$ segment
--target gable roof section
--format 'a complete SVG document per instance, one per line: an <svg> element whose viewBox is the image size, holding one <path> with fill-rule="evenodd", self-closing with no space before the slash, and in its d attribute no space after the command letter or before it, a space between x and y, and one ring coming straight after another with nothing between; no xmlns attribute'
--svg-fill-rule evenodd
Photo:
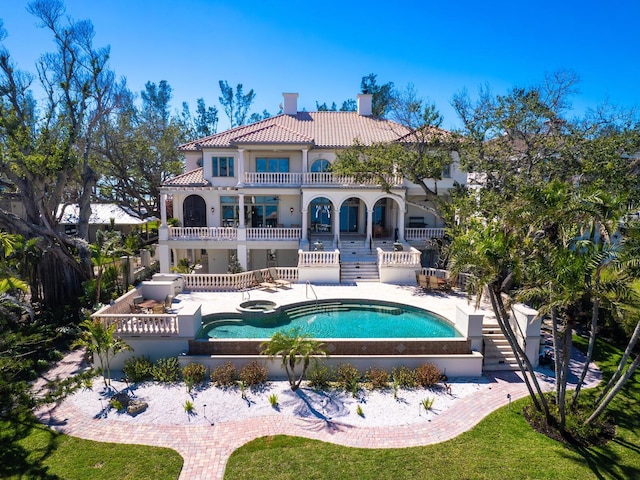
<svg viewBox="0 0 640 480"><path fill-rule="evenodd" d="M196 169L172 178L163 183L163 186L209 186L211 185L209 181L205 180L202 167Z"/></svg>
<svg viewBox="0 0 640 480"><path fill-rule="evenodd" d="M407 128L395 122L361 115L356 112L324 112L299 112L295 115L282 114L248 125L238 127L187 143L179 147L181 151L197 151L203 148L229 148L239 144L257 143L274 144L289 144L312 143L318 148L345 148L351 146L356 140L364 144L395 141L410 132Z"/></svg>

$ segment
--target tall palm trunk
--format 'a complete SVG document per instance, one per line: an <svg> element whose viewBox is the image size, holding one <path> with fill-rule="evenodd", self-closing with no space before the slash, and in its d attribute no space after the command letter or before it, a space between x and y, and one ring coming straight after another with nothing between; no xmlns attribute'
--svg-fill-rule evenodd
<svg viewBox="0 0 640 480"><path fill-rule="evenodd" d="M620 390L635 372L640 364L640 355L637 355L625 373L621 376L613 387L598 405L594 411L584 423L588 425L600 416L604 411L613 398L617 395Z"/></svg>
<svg viewBox="0 0 640 480"><path fill-rule="evenodd" d="M501 331L507 340L515 355L515 357L532 400L537 410L543 412L549 422L551 417L548 405L535 375L534 370L526 355L520 346L509 322L509 315L506 311L500 293L500 288L496 285L489 285L488 289L491 303Z"/></svg>
<svg viewBox="0 0 640 480"><path fill-rule="evenodd" d="M586 377L591 362L596 341L597 326L599 313L599 299L594 296L592 308L592 315L590 329L589 343L585 360L582 370L572 397L571 406L573 408L575 407L581 390L582 385Z"/></svg>
<svg viewBox="0 0 640 480"><path fill-rule="evenodd" d="M596 405L600 403L604 399L608 392L618 380L620 378L628 360L640 336L640 321L638 321L633 333L619 362L616 371L607 384L596 401Z"/></svg>

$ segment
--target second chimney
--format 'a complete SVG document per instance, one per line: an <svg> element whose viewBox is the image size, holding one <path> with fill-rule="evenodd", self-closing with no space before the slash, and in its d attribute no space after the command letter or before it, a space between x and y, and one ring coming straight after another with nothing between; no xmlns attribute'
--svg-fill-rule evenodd
<svg viewBox="0 0 640 480"><path fill-rule="evenodd" d="M297 115L297 99L299 95L298 93L283 93L284 102L283 113L287 115Z"/></svg>
<svg viewBox="0 0 640 480"><path fill-rule="evenodd" d="M372 116L372 94L357 94L357 110L359 115L364 116Z"/></svg>

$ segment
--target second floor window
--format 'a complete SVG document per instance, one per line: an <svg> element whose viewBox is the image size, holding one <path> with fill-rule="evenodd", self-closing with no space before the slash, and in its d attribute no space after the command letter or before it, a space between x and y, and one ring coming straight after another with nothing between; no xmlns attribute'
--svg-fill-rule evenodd
<svg viewBox="0 0 640 480"><path fill-rule="evenodd" d="M256 172L289 172L289 158L256 158Z"/></svg>
<svg viewBox="0 0 640 480"><path fill-rule="evenodd" d="M451 178L451 164L450 164L443 166L442 177L443 178Z"/></svg>
<svg viewBox="0 0 640 480"><path fill-rule="evenodd" d="M234 171L234 161L233 157L212 157L212 176L217 177L231 177L235 176Z"/></svg>

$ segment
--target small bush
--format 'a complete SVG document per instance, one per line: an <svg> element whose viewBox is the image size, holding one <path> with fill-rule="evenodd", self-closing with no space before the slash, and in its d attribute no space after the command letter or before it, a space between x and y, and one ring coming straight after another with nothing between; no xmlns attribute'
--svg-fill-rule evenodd
<svg viewBox="0 0 640 480"><path fill-rule="evenodd" d="M224 364L219 366L212 370L210 376L211 380L216 386L223 387L229 387L234 385L237 379L237 371L236 366L232 363L228 361Z"/></svg>
<svg viewBox="0 0 640 480"><path fill-rule="evenodd" d="M182 373L183 379L187 385L189 392L194 385L202 383L204 381L206 374L206 369L205 365L197 363L190 363L183 368Z"/></svg>
<svg viewBox="0 0 640 480"><path fill-rule="evenodd" d="M152 368L152 376L155 381L166 383L173 383L178 381L180 377L180 367L178 363L178 359L175 357L171 357L167 358L160 358Z"/></svg>
<svg viewBox="0 0 640 480"><path fill-rule="evenodd" d="M398 368L394 368L392 374L394 379L399 387L404 388L415 388L417 385L417 378L415 370L413 370L405 366L402 366Z"/></svg>
<svg viewBox="0 0 640 480"><path fill-rule="evenodd" d="M243 382L248 386L253 386L260 385L266 383L267 379L267 368L255 360L247 364L242 367L239 373L239 379Z"/></svg>
<svg viewBox="0 0 640 480"><path fill-rule="evenodd" d="M366 380L370 385L370 389L385 389L389 387L390 376L386 370L380 368L372 367L367 370L365 376Z"/></svg>
<svg viewBox="0 0 640 480"><path fill-rule="evenodd" d="M328 368L325 364L319 364L319 363L315 365L308 371L306 376L308 384L310 387L322 390L330 388L328 387L333 378L333 374L332 370Z"/></svg>
<svg viewBox="0 0 640 480"><path fill-rule="evenodd" d="M358 370L354 365L348 364L344 364L338 366L336 374L336 380L339 387L345 390L353 392L354 382L357 383L360 379L360 374Z"/></svg>
<svg viewBox="0 0 640 480"><path fill-rule="evenodd" d="M364 413L362 408L360 404L358 404L356 408L356 412L358 416L364 417Z"/></svg>
<svg viewBox="0 0 640 480"><path fill-rule="evenodd" d="M278 404L278 398L277 394L271 394L268 398L270 405L274 408L276 408Z"/></svg>
<svg viewBox="0 0 640 480"><path fill-rule="evenodd" d="M186 400L184 404L183 403L183 407L186 413L192 413L194 410L194 403L190 400Z"/></svg>
<svg viewBox="0 0 640 480"><path fill-rule="evenodd" d="M418 385L425 388L429 388L437 384L440 378L441 373L437 366L433 364L429 363L425 363L417 368L415 372L416 374L416 380Z"/></svg>
<svg viewBox="0 0 640 480"><path fill-rule="evenodd" d="M153 372L153 365L148 357L132 357L124 361L123 371L129 382L137 383L152 379L153 377L152 370Z"/></svg>
<svg viewBox="0 0 640 480"><path fill-rule="evenodd" d="M428 398L425 398L420 401L420 405L427 411L431 409L433 405L435 398L431 398L427 397Z"/></svg>

